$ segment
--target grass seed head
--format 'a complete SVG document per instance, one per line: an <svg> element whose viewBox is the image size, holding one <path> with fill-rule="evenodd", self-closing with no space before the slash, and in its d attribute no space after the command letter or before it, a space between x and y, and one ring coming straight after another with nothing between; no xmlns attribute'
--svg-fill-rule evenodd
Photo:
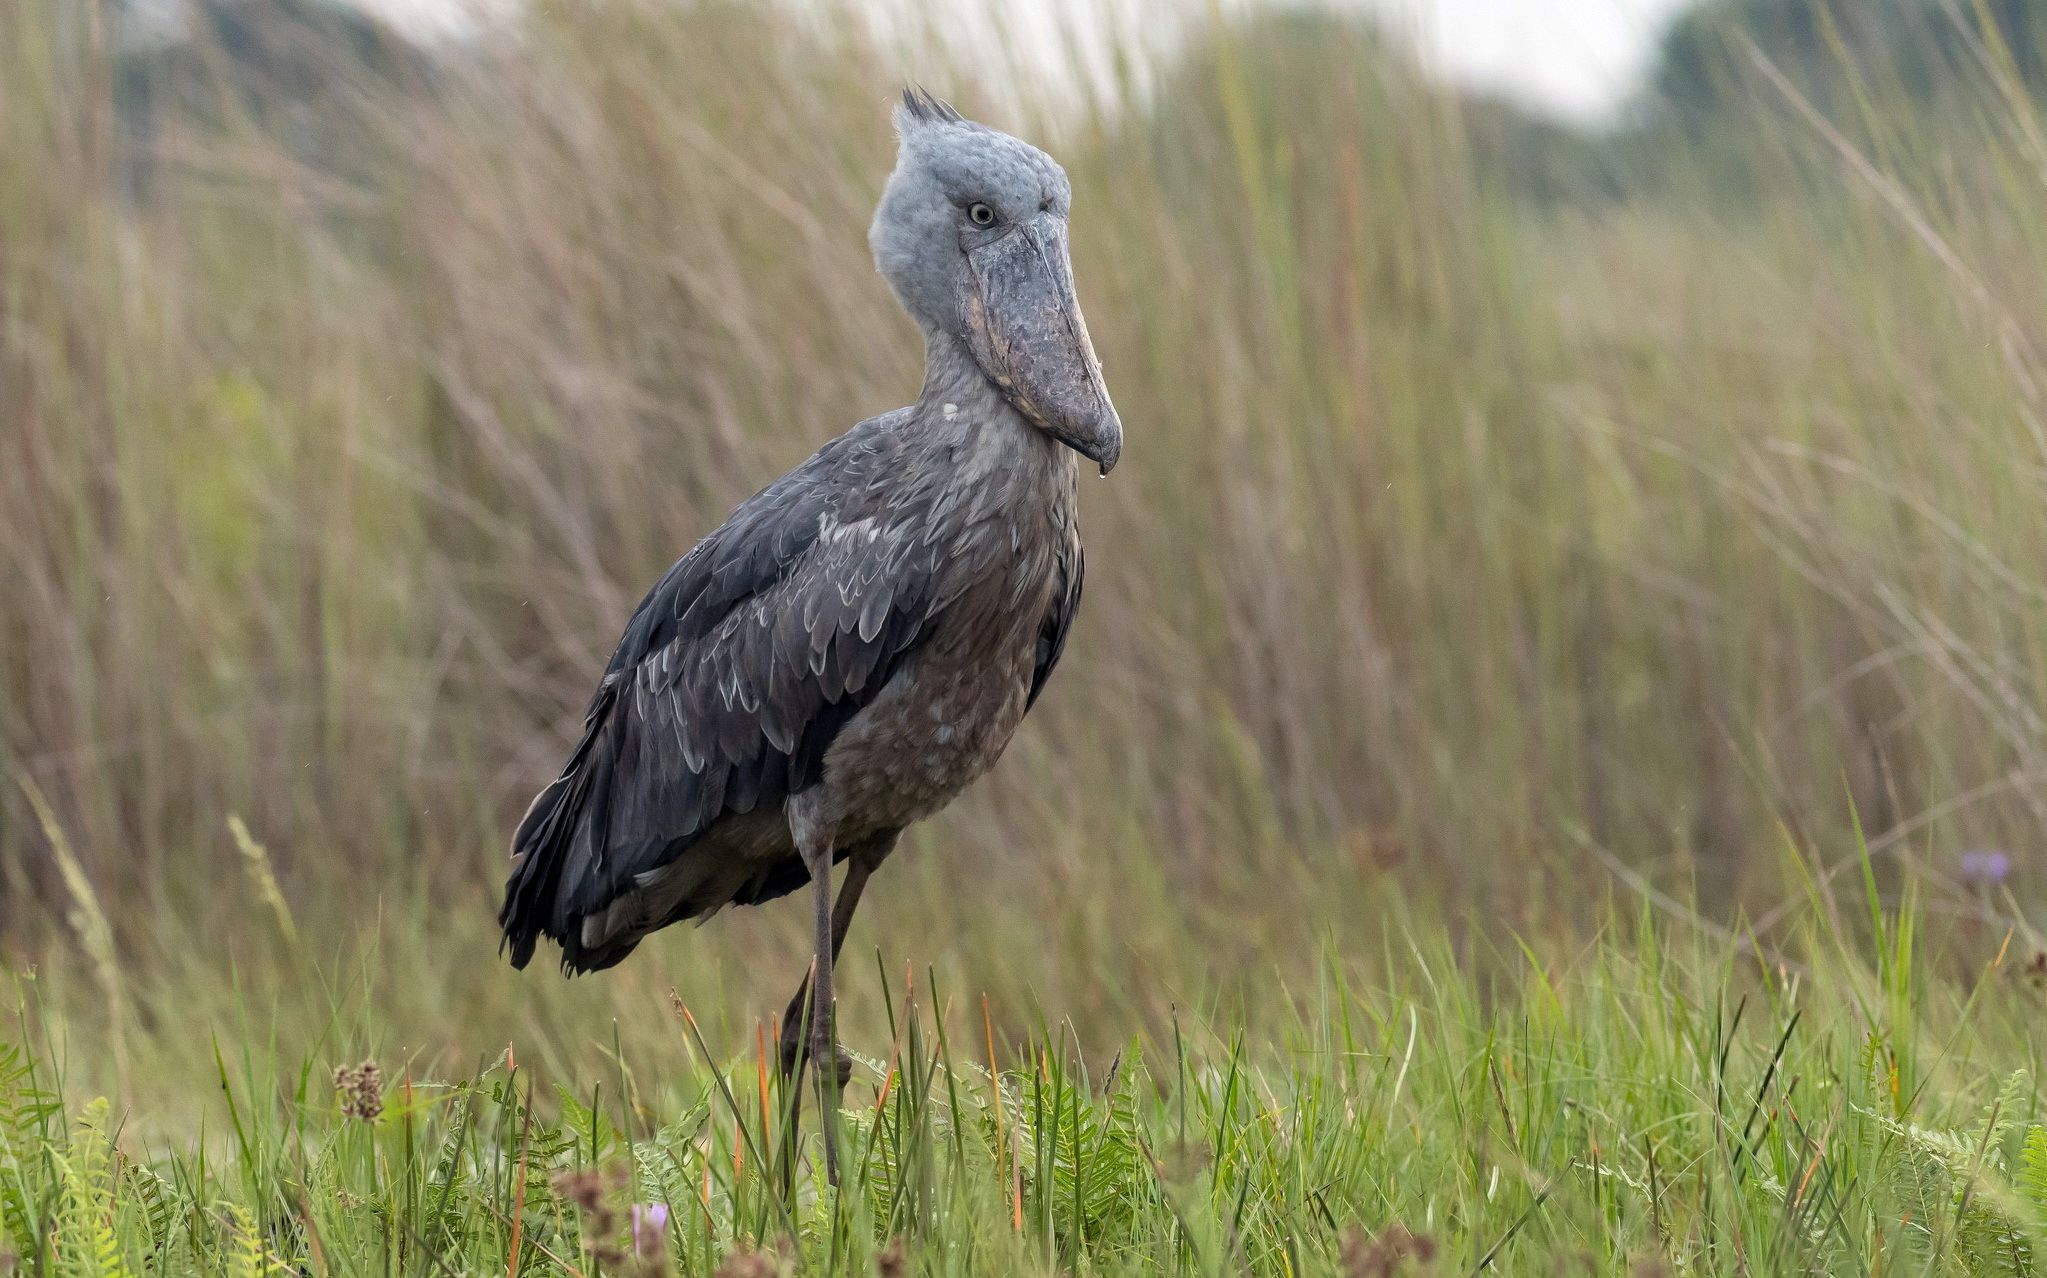
<svg viewBox="0 0 2047 1278"><path fill-rule="evenodd" d="M363 1122L372 1122L380 1116L383 1108L381 1093L382 1084L380 1067L371 1059L353 1067L337 1067L334 1073L334 1086L339 1096L341 1111L345 1118Z"/></svg>
<svg viewBox="0 0 2047 1278"><path fill-rule="evenodd" d="M1344 1278L1390 1278L1405 1271L1409 1260L1413 1261L1417 1269L1426 1269L1433 1261L1439 1248L1430 1235L1414 1233L1402 1224L1392 1224L1375 1240L1354 1224L1345 1231L1340 1242L1339 1261Z"/></svg>
<svg viewBox="0 0 2047 1278"><path fill-rule="evenodd" d="M876 1256L876 1270L884 1278L902 1278L908 1271L905 1247L902 1239L898 1237L891 1240Z"/></svg>
<svg viewBox="0 0 2047 1278"><path fill-rule="evenodd" d="M714 1272L713 1278L780 1278L784 1268L776 1257L766 1252L748 1248L739 1248L729 1253Z"/></svg>
<svg viewBox="0 0 2047 1278"><path fill-rule="evenodd" d="M563 1172L554 1178L554 1188L561 1197L576 1207L583 1219L585 1237L591 1255L603 1266L620 1266L629 1258L628 1250L620 1240L627 1218L619 1209L617 1201L626 1184L627 1174L623 1165L613 1164L602 1167L590 1167ZM631 1211L636 1243L642 1219L642 1208L636 1205ZM655 1230L656 1250L658 1254L660 1231ZM660 1228L665 1228L665 1210Z"/></svg>

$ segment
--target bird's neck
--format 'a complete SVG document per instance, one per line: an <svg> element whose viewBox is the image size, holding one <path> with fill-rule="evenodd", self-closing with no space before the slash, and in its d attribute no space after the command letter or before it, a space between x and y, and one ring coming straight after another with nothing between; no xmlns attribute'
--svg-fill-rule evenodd
<svg viewBox="0 0 2047 1278"><path fill-rule="evenodd" d="M1041 503L1062 512L1071 507L1077 471L1076 454L1030 423L1006 401L963 344L943 331L926 329L927 358L923 386L906 428L951 456L951 481L973 493L976 504Z"/></svg>
<svg viewBox="0 0 2047 1278"><path fill-rule="evenodd" d="M926 358L923 384L917 402L918 416L943 421L963 420L979 427L1015 427L1027 430L1033 429L1005 400L962 342L940 329L925 328Z"/></svg>

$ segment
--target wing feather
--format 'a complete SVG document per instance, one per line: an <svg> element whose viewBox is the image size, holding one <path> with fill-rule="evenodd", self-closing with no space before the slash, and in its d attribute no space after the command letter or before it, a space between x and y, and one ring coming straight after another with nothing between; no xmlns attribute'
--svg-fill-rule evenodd
<svg viewBox="0 0 2047 1278"><path fill-rule="evenodd" d="M889 504L873 479L886 473L897 443L885 417L857 427L746 504L665 574L634 613L587 713L583 738L560 777L538 796L513 838L514 865L500 918L515 966L525 966L542 935L560 943L568 970L588 970L618 962L646 930L723 902L680 903L675 914L586 947L580 926L659 869L686 855L722 820L779 801L815 782L838 729L885 686L941 604L931 555L925 513L914 504Z"/></svg>
<svg viewBox="0 0 2047 1278"><path fill-rule="evenodd" d="M1060 558L1052 605L1042 622L1038 638L1032 681L1025 709L1034 705L1063 653L1072 622L1080 604L1084 575L1084 554L1080 541L1075 537Z"/></svg>

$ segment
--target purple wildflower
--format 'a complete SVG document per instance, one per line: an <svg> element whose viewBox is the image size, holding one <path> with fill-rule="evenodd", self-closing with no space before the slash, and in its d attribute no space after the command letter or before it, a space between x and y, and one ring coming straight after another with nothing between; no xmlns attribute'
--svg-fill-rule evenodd
<svg viewBox="0 0 2047 1278"><path fill-rule="evenodd" d="M1959 867L1962 879L1971 884L1983 887L1990 887L2002 884L2008 876L2013 861L2008 853L1999 849L1977 849L1961 852L1959 859Z"/></svg>
<svg viewBox="0 0 2047 1278"><path fill-rule="evenodd" d="M662 1253L669 1217L669 1209L665 1203L633 1204L629 1212L630 1229L635 1254L643 1258L656 1256Z"/></svg>

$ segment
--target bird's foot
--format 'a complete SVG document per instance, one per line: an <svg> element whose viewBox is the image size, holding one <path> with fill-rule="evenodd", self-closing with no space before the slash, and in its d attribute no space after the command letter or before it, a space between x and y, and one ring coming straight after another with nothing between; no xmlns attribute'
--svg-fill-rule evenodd
<svg viewBox="0 0 2047 1278"><path fill-rule="evenodd" d="M799 1027L795 1032L785 1030L780 1039L779 1048L781 1071L784 1077L793 1077L807 1055ZM854 1068L854 1063L850 1055L842 1046L834 1045L832 1053L837 1086L842 1090L850 1083Z"/></svg>

